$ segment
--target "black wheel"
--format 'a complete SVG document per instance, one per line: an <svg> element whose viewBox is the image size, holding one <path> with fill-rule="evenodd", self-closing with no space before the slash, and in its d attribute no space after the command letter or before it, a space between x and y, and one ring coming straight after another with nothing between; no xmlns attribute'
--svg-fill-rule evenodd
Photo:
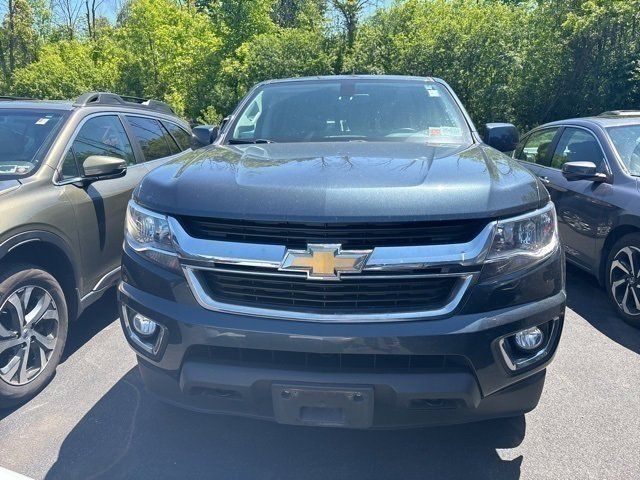
<svg viewBox="0 0 640 480"><path fill-rule="evenodd" d="M67 336L68 316L65 298L59 283L50 274L31 265L16 265L8 267L0 277L0 407L9 407L25 402L37 394L51 379L60 360Z"/></svg>
<svg viewBox="0 0 640 480"><path fill-rule="evenodd" d="M620 317L632 326L640 328L640 234L635 233L624 236L615 243L608 256L605 280L608 296Z"/></svg>

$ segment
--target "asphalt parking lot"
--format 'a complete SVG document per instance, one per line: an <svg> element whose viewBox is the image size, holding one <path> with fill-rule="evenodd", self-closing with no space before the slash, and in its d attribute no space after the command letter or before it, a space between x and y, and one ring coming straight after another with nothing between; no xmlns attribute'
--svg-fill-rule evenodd
<svg viewBox="0 0 640 480"><path fill-rule="evenodd" d="M547 375L545 391L539 407L525 417L460 426L398 431L356 431L291 427L254 420L201 415L166 406L145 393L135 366L135 359L120 331L113 294L94 305L72 329L65 358L49 388L18 410L0 413L0 466L37 479L197 478L324 479L330 478L395 479L640 479L640 331L630 328L616 318L593 279L570 268L568 282L569 308L560 350Z"/></svg>

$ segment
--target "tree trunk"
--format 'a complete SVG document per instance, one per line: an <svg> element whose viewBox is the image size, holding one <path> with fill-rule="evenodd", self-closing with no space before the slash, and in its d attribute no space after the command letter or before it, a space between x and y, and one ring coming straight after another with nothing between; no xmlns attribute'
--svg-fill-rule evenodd
<svg viewBox="0 0 640 480"><path fill-rule="evenodd" d="M15 30L15 5L13 0L9 0L8 5L8 55L9 59L8 64L9 75L13 75L12 74L15 68L15 43L16 39Z"/></svg>

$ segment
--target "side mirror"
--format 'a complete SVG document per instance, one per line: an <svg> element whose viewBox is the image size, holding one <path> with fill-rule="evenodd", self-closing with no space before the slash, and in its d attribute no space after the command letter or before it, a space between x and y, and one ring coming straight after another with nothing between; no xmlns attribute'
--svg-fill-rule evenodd
<svg viewBox="0 0 640 480"><path fill-rule="evenodd" d="M514 125L507 123L488 123L486 126L485 134L483 139L486 144L502 152L511 152L515 149L519 141L519 134L517 129Z"/></svg>
<svg viewBox="0 0 640 480"><path fill-rule="evenodd" d="M125 160L120 158L96 155L92 155L85 159L82 165L84 172L84 177L89 181L101 180L123 176L126 172L127 166Z"/></svg>
<svg viewBox="0 0 640 480"><path fill-rule="evenodd" d="M603 173L598 173L595 163L586 161L577 161L573 162L568 162L562 165L562 173L565 178L570 181L575 180L587 180L597 182L602 182L607 180L607 175Z"/></svg>
<svg viewBox="0 0 640 480"><path fill-rule="evenodd" d="M219 127L212 125L201 125L193 128L192 131L193 135L192 142L192 148L195 149L203 147L209 145L213 143L217 137L219 132Z"/></svg>

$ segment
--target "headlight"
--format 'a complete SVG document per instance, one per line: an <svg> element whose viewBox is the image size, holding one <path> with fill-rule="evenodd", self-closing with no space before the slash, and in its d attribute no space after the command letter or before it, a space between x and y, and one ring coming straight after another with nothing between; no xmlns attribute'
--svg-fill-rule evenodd
<svg viewBox="0 0 640 480"><path fill-rule="evenodd" d="M487 277L516 271L534 264L545 258L557 249L559 243L555 208L551 201L546 207L531 213L510 219L498 220L492 245L486 259L483 271L483 276Z"/></svg>
<svg viewBox="0 0 640 480"><path fill-rule="evenodd" d="M141 255L154 262L179 272L179 264L173 243L171 231L166 216L143 208L132 200L128 203L125 230L125 240L130 247Z"/></svg>

